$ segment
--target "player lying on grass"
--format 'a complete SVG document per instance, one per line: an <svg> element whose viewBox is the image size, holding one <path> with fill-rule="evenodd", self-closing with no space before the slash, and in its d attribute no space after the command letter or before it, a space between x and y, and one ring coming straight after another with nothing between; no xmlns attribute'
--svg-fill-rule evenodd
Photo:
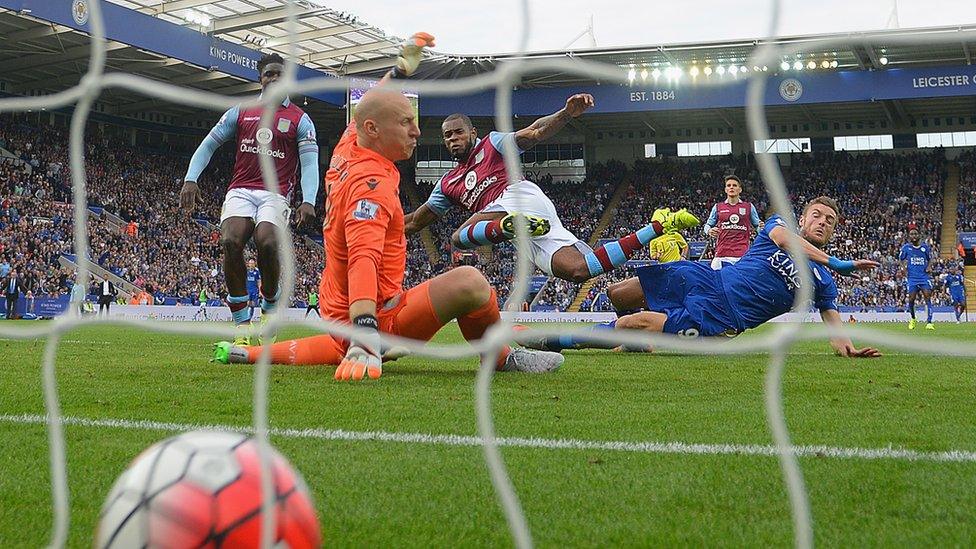
<svg viewBox="0 0 976 549"><path fill-rule="evenodd" d="M790 310L801 281L796 265L788 252L789 230L778 214L769 219L746 254L736 263L716 272L701 262L680 261L637 268L637 276L617 285L609 297L618 311L646 306L648 310L624 316L613 322L600 325L594 329L639 330L690 337L709 336L731 337L762 324ZM842 321L836 308L837 287L827 267L843 275L877 268L879 263L869 260L841 260L822 251L832 236L840 215L836 201L823 195L807 203L799 220L800 233L804 250L812 265L813 301L825 323L841 326ZM611 347L582 337L562 336L542 339L521 338L528 347L555 351L571 348L590 348ZM833 337L830 343L838 355L850 357L879 357L881 352L871 347L858 349L848 337Z"/></svg>
<svg viewBox="0 0 976 549"><path fill-rule="evenodd" d="M415 35L402 52L400 67L365 95L335 149L326 176L326 211L323 229L327 261L319 288L321 317L358 326L369 334L349 342L325 334L271 345L271 362L281 364L337 364L336 380L380 378L382 365L379 331L427 342L444 325L455 319L466 341L479 340L489 327L501 320L495 292L481 272L471 267L459 267L405 291L402 286L405 270L406 248L403 211L398 193L400 176L394 162L411 158L420 133L413 109L403 94L382 84L394 75L411 73L423 47L433 45L433 37L424 33ZM557 353L505 347L498 356L498 370L542 373L558 369L564 358ZM237 346L222 341L216 345L214 359L219 362L255 363L263 350L261 346Z"/></svg>
<svg viewBox="0 0 976 549"><path fill-rule="evenodd" d="M564 108L514 133L490 132L486 139L480 139L469 117L460 113L447 116L442 125L444 144L459 164L439 180L425 204L405 216L405 230L409 236L434 222L455 205L473 214L451 237L454 248L468 249L515 239L514 216L524 215L529 224L530 250L533 263L543 272L570 281L581 282L619 267L654 238L669 232L697 226L700 221L684 209L672 212L633 233L592 250L562 225L553 203L535 183L527 180L511 182L506 171L503 154L505 140L511 140L520 153L550 138L571 121L595 104L590 94L577 94L568 98Z"/></svg>

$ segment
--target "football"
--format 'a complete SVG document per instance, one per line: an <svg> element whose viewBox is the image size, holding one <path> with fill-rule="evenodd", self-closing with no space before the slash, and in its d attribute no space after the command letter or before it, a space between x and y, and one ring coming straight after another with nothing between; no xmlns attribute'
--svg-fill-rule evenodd
<svg viewBox="0 0 976 549"><path fill-rule="evenodd" d="M246 435L216 431L194 431L172 437L155 444L136 458L115 482L102 508L95 540L96 548L161 547L173 549L195 547L227 547L256 548L260 546L261 500L260 462L257 443ZM321 534L311 498L303 479L283 456L272 449L273 479L276 493L275 546L292 548L312 548L321 546Z"/></svg>

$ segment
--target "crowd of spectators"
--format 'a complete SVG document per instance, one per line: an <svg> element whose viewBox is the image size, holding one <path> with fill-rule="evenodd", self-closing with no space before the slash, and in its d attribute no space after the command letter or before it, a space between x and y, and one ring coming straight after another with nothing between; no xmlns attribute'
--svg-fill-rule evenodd
<svg viewBox="0 0 976 549"><path fill-rule="evenodd" d="M223 266L216 221L234 158L226 151L216 156L201 180L204 198L192 220L178 206L178 193L188 157L139 149L93 129L88 132L85 143L88 204L94 207L87 226L92 260L157 297L192 301L203 290L215 299L223 298ZM902 154L870 153L793 154L784 170L790 198L797 206L823 193L839 199L845 217L827 251L837 256L877 259L883 267L863 277L838 278L842 305L864 308L904 306L904 265L896 259L910 223L916 223L925 240L938 250L946 165L942 151ZM617 239L647 224L656 207L685 207L704 220L713 203L723 199L722 176L733 172L743 180L743 199L753 202L764 219L771 212L752 156L727 157L689 160L660 159L636 161L631 167L615 161L589 165L585 182L543 181L539 185L553 202L565 227L586 243L594 237ZM36 127L12 116L0 117L0 147L12 154L0 160L0 261L21 272L26 285L34 295L68 294L74 282L72 272L59 266L58 257L73 253L71 189L65 130L52 127ZM461 262L476 264L495 286L503 303L511 290L515 267L515 247L508 243L472 253L454 254L449 237L471 214L455 208L429 227L431 251L421 234L409 237L405 286L412 286ZM295 231L296 295L302 299L316 288L324 259L321 247L312 238L319 230L316 226L307 235ZM976 155L969 153L960 156L959 230L976 230ZM551 279L534 302L540 306L567 310L579 292L580 285ZM434 181L415 181L411 170L403 169L403 184L411 192L401 192L405 212L415 210L431 192ZM632 269L623 269L596 279L582 303L585 311L608 306L600 296L610 283L632 275ZM626 178L631 184L608 227L599 235L592 235L613 193ZM937 275L955 264L939 261L931 270ZM685 235L689 241L706 239L698 228ZM947 301L936 276L939 302ZM648 259L645 250L633 259Z"/></svg>

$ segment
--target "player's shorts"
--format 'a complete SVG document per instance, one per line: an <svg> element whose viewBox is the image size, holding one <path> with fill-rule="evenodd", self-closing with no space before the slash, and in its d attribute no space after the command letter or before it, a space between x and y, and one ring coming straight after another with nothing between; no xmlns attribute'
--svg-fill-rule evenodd
<svg viewBox="0 0 976 549"><path fill-rule="evenodd" d="M643 291L647 310L665 313L667 317L663 332L687 337L708 336L733 336L740 333L726 297L719 272L700 262L678 261L665 264L654 264L637 268L637 275Z"/></svg>
<svg viewBox="0 0 976 549"><path fill-rule="evenodd" d="M950 295L953 305L959 304L966 305L966 299L964 294L960 293L950 292Z"/></svg>
<svg viewBox="0 0 976 549"><path fill-rule="evenodd" d="M252 294L250 291L248 295L250 304L256 306L260 305L261 296L259 292L253 292Z"/></svg>
<svg viewBox="0 0 976 549"><path fill-rule="evenodd" d="M924 290L931 291L933 287L932 286L931 280L909 280L907 283L907 291L910 293L919 291Z"/></svg>
<svg viewBox="0 0 976 549"><path fill-rule="evenodd" d="M377 311L377 317L380 332L422 341L429 341L444 325L435 313L430 294L430 281L426 281L387 300ZM334 344L335 356L340 360L344 355L348 346L348 342L337 337L333 337L329 345ZM320 295L320 302L324 298Z"/></svg>
<svg viewBox="0 0 976 549"><path fill-rule="evenodd" d="M564 227L559 218L553 203L536 184L529 181L522 181L508 186L500 196L480 212L488 213L492 212L521 213L547 219L550 223L550 230L546 235L531 238L531 259L536 266L548 275L552 275L552 256L559 250L568 246L574 246L584 255L592 251L589 246Z"/></svg>
<svg viewBox="0 0 976 549"><path fill-rule="evenodd" d="M291 212L287 198L279 194L261 189L236 188L228 190L222 207L220 220L222 224L227 218L238 217L250 218L257 224L264 222L287 228Z"/></svg>
<svg viewBox="0 0 976 549"><path fill-rule="evenodd" d="M725 266L731 265L737 263L742 257L714 257L711 262L711 268L714 270L721 270Z"/></svg>

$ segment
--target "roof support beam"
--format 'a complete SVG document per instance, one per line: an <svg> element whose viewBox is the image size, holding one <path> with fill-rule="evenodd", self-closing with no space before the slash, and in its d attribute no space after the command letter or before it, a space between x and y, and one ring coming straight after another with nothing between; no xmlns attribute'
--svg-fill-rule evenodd
<svg viewBox="0 0 976 549"><path fill-rule="evenodd" d="M73 31L71 28L52 24L16 32L9 35L6 38L9 43L13 43L62 34Z"/></svg>
<svg viewBox="0 0 976 549"><path fill-rule="evenodd" d="M302 32L292 35L286 34L280 37L269 38L263 47L276 47L293 43L298 43L307 40L314 40L329 37L356 30L354 26L343 24L331 27Z"/></svg>
<svg viewBox="0 0 976 549"><path fill-rule="evenodd" d="M882 68L882 65L872 45L865 43L861 45L865 51L867 55L873 69L878 70Z"/></svg>
<svg viewBox="0 0 976 549"><path fill-rule="evenodd" d="M965 42L962 42L962 46L966 61L967 65L972 65L972 56L967 42L963 41Z"/></svg>
<svg viewBox="0 0 976 549"><path fill-rule="evenodd" d="M138 11L145 13L150 13L156 15L163 13L170 13L179 10L193 8L212 3L212 0L168 0L156 6L147 7L138 9Z"/></svg>
<svg viewBox="0 0 976 549"><path fill-rule="evenodd" d="M8 72L26 69L36 68L79 60L90 56L91 46L87 44L86 45L70 48L62 52L58 52L49 54L37 54L15 60L4 64L4 71ZM129 48L129 45L113 41L108 41L106 45L106 52L109 52Z"/></svg>
<svg viewBox="0 0 976 549"><path fill-rule="evenodd" d="M30 81L26 81L16 85L16 88L21 90L30 89L57 89L66 84L75 84L79 83L84 73L82 72L68 72L54 78L42 78ZM117 71L131 74L134 73L144 71L148 68L154 69L185 64L185 62L181 60L170 58L161 58L159 59L148 59L144 60L127 62L113 67ZM113 66L112 60L108 60L107 66Z"/></svg>
<svg viewBox="0 0 976 549"><path fill-rule="evenodd" d="M289 9L285 7L276 9L259 11L254 13L244 15L228 17L215 20L212 25L213 34L224 34L240 30L251 29L265 25L286 21ZM326 8L311 10L295 10L296 20L326 13Z"/></svg>
<svg viewBox="0 0 976 549"><path fill-rule="evenodd" d="M384 57L367 61L351 64L346 66L342 74L349 75L392 67L395 63L395 57Z"/></svg>
<svg viewBox="0 0 976 549"><path fill-rule="evenodd" d="M319 62L327 59L331 59L360 53L371 52L385 46L390 47L390 43L386 41L376 41L368 43L311 54L304 58L307 63Z"/></svg>

